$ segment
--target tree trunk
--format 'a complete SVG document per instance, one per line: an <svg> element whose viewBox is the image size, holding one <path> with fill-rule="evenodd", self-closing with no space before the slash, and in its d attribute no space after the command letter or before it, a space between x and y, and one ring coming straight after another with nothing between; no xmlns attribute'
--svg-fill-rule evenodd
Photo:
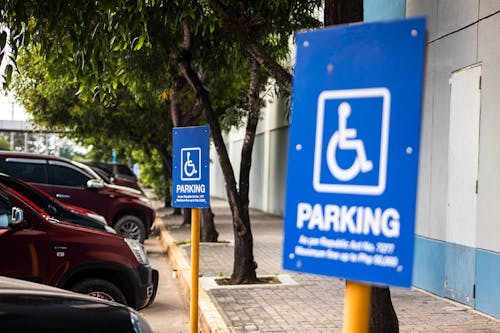
<svg viewBox="0 0 500 333"><path fill-rule="evenodd" d="M334 24L334 2L337 2L334 0L325 0L324 11L324 27L329 26Z"/></svg>
<svg viewBox="0 0 500 333"><path fill-rule="evenodd" d="M182 212L181 208L174 208L172 214L172 215L176 216L174 215L181 215L182 213Z"/></svg>
<svg viewBox="0 0 500 333"><path fill-rule="evenodd" d="M248 213L248 207L241 207L239 219L240 218L241 223L237 224L233 222L234 242L235 240L234 249L234 258L233 271L230 280L232 284L250 284L257 281L256 269L258 264L254 261L253 250L253 238L251 230L249 214Z"/></svg>
<svg viewBox="0 0 500 333"><path fill-rule="evenodd" d="M170 186L167 181L165 187L165 193L164 198L165 196L164 203L164 207L171 207L171 199L172 201L171 194L171 190Z"/></svg>
<svg viewBox="0 0 500 333"><path fill-rule="evenodd" d="M214 219L214 215L211 208L201 209L201 227L200 242L217 242L219 233L215 230Z"/></svg>
<svg viewBox="0 0 500 333"><path fill-rule="evenodd" d="M181 225L184 226L190 226L191 224L191 209L189 208L183 208L181 209L183 217L183 221Z"/></svg>
<svg viewBox="0 0 500 333"><path fill-rule="evenodd" d="M363 21L363 0L325 0L324 21L325 26L350 23L355 22L359 22Z"/></svg>
<svg viewBox="0 0 500 333"><path fill-rule="evenodd" d="M389 288L375 287L371 287L371 296L369 329L370 333L399 333L399 328L398 319L392 304L390 294Z"/></svg>
<svg viewBox="0 0 500 333"><path fill-rule="evenodd" d="M226 191L232 214L233 220L233 227L235 238L235 260L238 259L238 263L233 268L233 273L231 279L233 283L249 283L256 280L255 264L253 260L253 242L249 223L248 210L245 210L241 202L237 189L236 181L232 167L223 138L221 128L216 115L212 108L209 98L208 92L205 88L199 77L191 66L190 55L187 50L180 50L176 55L180 71L195 93L198 101L203 107L203 113L209 125L212 138L216 149L226 185Z"/></svg>
<svg viewBox="0 0 500 333"><path fill-rule="evenodd" d="M242 207L241 208L242 221L247 231L240 236L238 230L235 230L235 247L233 271L231 278L231 282L236 283L251 283L257 281L256 270L257 264L254 260L253 253L253 238L252 234L248 208L249 204L249 182L252 158L252 154L255 138L256 130L259 118L260 108L260 66L257 60L250 56L250 62L251 66L250 71L249 110L244 140L241 152L239 188L239 196Z"/></svg>

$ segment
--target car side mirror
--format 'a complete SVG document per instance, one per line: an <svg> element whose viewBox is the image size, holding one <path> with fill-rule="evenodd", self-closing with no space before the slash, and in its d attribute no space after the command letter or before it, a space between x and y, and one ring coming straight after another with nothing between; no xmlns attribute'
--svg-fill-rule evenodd
<svg viewBox="0 0 500 333"><path fill-rule="evenodd" d="M17 207L12 207L12 215L11 220L9 225L14 228L21 228L23 225L24 219L24 215L23 210Z"/></svg>
<svg viewBox="0 0 500 333"><path fill-rule="evenodd" d="M91 179L87 181L87 188L92 189L102 189L104 186L104 181L101 179Z"/></svg>

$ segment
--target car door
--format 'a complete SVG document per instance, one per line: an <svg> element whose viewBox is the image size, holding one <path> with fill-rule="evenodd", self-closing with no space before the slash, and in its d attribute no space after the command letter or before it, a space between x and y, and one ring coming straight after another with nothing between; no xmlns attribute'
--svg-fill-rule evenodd
<svg viewBox="0 0 500 333"><path fill-rule="evenodd" d="M14 229L7 224L11 218L12 205L2 194L0 196L0 275L17 278L42 283L46 280L47 274L47 257L48 237L46 231L38 229L35 219L40 218L28 205L23 205L19 202L13 202L12 204L22 209L26 220L30 223L35 222L30 228Z"/></svg>
<svg viewBox="0 0 500 333"><path fill-rule="evenodd" d="M61 201L73 205L90 209L104 216L108 216L108 211L110 198L103 189L89 189L86 182L93 178L75 166L68 163L57 161L49 161L48 166L48 183L40 187L47 192Z"/></svg>

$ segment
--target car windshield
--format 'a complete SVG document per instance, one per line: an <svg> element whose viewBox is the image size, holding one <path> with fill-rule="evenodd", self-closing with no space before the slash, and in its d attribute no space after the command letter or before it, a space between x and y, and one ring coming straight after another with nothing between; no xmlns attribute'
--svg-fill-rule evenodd
<svg viewBox="0 0 500 333"><path fill-rule="evenodd" d="M135 175L130 169L130 168L124 165L116 165L116 169L119 174L121 174L131 176L135 176Z"/></svg>
<svg viewBox="0 0 500 333"><path fill-rule="evenodd" d="M93 170L107 183L111 183L111 180L107 172L103 170L100 168L96 167L92 167Z"/></svg>
<svg viewBox="0 0 500 333"><path fill-rule="evenodd" d="M82 163L76 161L72 161L74 164L82 169L90 175L95 179L99 179L106 180L102 177L90 167Z"/></svg>

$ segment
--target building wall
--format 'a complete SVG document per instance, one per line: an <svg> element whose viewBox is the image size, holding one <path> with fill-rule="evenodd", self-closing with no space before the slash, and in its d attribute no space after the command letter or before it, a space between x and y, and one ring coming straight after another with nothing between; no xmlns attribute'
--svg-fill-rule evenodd
<svg viewBox="0 0 500 333"><path fill-rule="evenodd" d="M250 175L250 183L249 206L275 214L283 215L286 172L286 161L288 137L287 116L286 118L287 103L270 92L265 97L266 103L261 112L261 116L257 129L252 155L252 163ZM225 135L226 146L232 165L236 180L239 181L241 154L245 128L243 127L238 129L233 129ZM210 169L211 195L219 197L226 198L225 182L215 149L212 143L210 154L211 165Z"/></svg>
<svg viewBox="0 0 500 333"><path fill-rule="evenodd" d="M414 285L473 306L493 316L500 317L500 271L494 267L500 267L500 215L495 211L500 195L500 152L497 147L500 140L500 94L500 48L497 37L500 32L500 2L493 0L408 0L406 4L406 17L427 16L428 37L423 112L417 212ZM481 98L479 132L479 151L477 181L477 212L475 221L469 221L468 227L475 227L475 237L462 231L449 232L453 225L448 211L449 197L448 192L459 179L448 179L450 167L448 161L450 142L450 113L451 77L453 72L475 64L481 65ZM467 285L450 288L449 279L467 281ZM461 293L468 288L475 291L475 298L461 298ZM472 269L464 269L467 265Z"/></svg>
<svg viewBox="0 0 500 333"><path fill-rule="evenodd" d="M472 306L500 319L500 215L496 211L500 197L500 107L500 44L497 37L500 33L500 0L406 0L406 17L426 16L428 35L424 84L420 163L419 172L414 270L413 285ZM475 237L460 230L449 233L454 223L448 219L448 191L458 179L448 180L449 170L451 77L454 72L475 64L481 65L481 104L480 108L477 209L476 219L469 222L475 225ZM283 216L284 210L288 128L284 113L287 108L286 104L275 98L263 110L254 149L250 188L250 206ZM238 179L243 130L234 130L226 136L228 150ZM211 150L211 194L225 198L224 182L215 151ZM372 11L376 9L380 2L364 0ZM378 12L374 15L368 13L372 20L383 19ZM394 19L394 14L398 10L393 10L390 18Z"/></svg>

